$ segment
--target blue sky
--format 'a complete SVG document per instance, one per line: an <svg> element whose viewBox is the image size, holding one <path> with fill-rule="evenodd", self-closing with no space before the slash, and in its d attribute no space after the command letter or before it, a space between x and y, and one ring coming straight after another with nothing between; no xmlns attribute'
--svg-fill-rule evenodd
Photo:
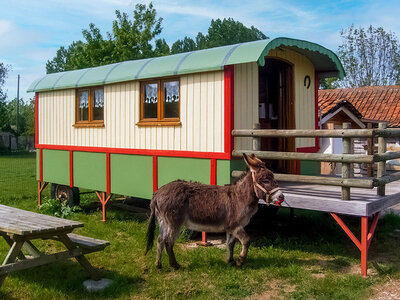
<svg viewBox="0 0 400 300"><path fill-rule="evenodd" d="M254 25L271 38L282 36L303 39L318 43L335 51L340 43L340 30L349 26L353 23L357 26L381 26L390 31L400 38L400 0L375 1L335 1L315 0L293 1L287 0L275 1L267 0L241 1L193 0L187 1L157 0L153 2L159 17L163 18L163 30L160 36L166 39L169 44L186 35L193 37L200 31L205 33L212 19L232 17L248 26ZM114 10L131 13L137 1L121 0L0 0L0 61L11 65L13 69L10 73L5 85L9 99L16 97L17 74L21 74L21 96L26 100L34 94L24 92L31 82L45 73L46 61L53 58L59 46L68 46L72 41L82 39L81 30L92 22L100 28L103 34L111 30L111 24L115 17ZM139 1L147 4L151 1Z"/></svg>

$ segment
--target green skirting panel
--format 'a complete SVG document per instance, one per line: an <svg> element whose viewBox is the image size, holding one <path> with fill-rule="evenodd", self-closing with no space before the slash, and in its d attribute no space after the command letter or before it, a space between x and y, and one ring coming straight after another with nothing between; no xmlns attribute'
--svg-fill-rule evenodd
<svg viewBox="0 0 400 300"><path fill-rule="evenodd" d="M242 159L235 159L233 160L217 160L217 184L220 185L230 184L236 181L236 179L231 177L232 171L246 171L247 167L245 163Z"/></svg>
<svg viewBox="0 0 400 300"><path fill-rule="evenodd" d="M48 182L66 185L69 185L69 151L43 149L43 181ZM36 157L39 158L39 155Z"/></svg>
<svg viewBox="0 0 400 300"><path fill-rule="evenodd" d="M111 154L110 157L111 183L111 193L150 199L152 198L153 190L153 171L152 156L129 155L117 154Z"/></svg>
<svg viewBox="0 0 400 300"><path fill-rule="evenodd" d="M229 160L217 160L216 169L216 183L217 185L221 185L230 184L231 177L230 173L231 173L230 169L231 165Z"/></svg>
<svg viewBox="0 0 400 300"><path fill-rule="evenodd" d="M77 152L73 152L73 157L74 186L89 189L101 191L106 191L107 179L106 168L106 153Z"/></svg>
<svg viewBox="0 0 400 300"><path fill-rule="evenodd" d="M303 175L320 175L320 162L316 161L300 161L300 174Z"/></svg>
<svg viewBox="0 0 400 300"><path fill-rule="evenodd" d="M210 176L211 164L210 159L189 158L167 157L158 157L158 188L172 181L179 179L190 181L195 181L207 184L210 184Z"/></svg>

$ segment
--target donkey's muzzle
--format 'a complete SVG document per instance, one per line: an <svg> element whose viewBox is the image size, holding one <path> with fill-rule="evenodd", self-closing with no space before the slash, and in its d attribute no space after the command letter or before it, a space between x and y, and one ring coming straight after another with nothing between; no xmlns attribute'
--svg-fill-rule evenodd
<svg viewBox="0 0 400 300"><path fill-rule="evenodd" d="M284 203L284 200L285 198L283 193L279 190L277 191L273 194L271 195L272 197L271 196L272 200L272 203L279 206L283 201Z"/></svg>

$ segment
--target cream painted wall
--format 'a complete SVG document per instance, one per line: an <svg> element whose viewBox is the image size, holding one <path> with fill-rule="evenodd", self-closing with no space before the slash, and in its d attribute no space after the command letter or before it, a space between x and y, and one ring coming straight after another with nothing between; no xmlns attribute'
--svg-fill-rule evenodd
<svg viewBox="0 0 400 300"><path fill-rule="evenodd" d="M234 129L252 129L255 123L258 123L258 107L259 91L258 70L258 66L256 62L252 63L240 64L235 65L234 72ZM252 138L245 138L241 137L239 138L235 138L235 148L245 150L252 149Z"/></svg>
<svg viewBox="0 0 400 300"><path fill-rule="evenodd" d="M75 120L75 89L39 93L39 144L64 145L102 147L142 149L174 150L212 152L223 152L224 111L223 113L224 94L223 85L224 75L223 71L196 74L180 76L181 100L181 120L182 126L170 127L139 127L135 124L139 121L139 81L133 81L105 86L105 111L104 128L77 128L73 127Z"/></svg>
<svg viewBox="0 0 400 300"><path fill-rule="evenodd" d="M281 50L278 49L270 51L268 57L279 58L293 65L293 71L295 106L295 119L296 129L315 129L315 105L314 76L315 72L312 63L306 57L288 49ZM235 77L234 82L235 86L234 129L246 129L253 128L253 124L258 123L258 67L256 63L243 64L235 65ZM235 148L244 150L253 148L251 138L235 138ZM315 145L315 139L299 138L296 141L296 148L305 147L311 147ZM309 88L304 87L304 76L310 75L311 83Z"/></svg>

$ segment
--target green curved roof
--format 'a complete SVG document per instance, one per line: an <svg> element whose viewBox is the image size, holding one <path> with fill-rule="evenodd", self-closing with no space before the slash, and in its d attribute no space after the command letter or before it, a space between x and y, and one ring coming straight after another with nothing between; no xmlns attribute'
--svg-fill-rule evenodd
<svg viewBox="0 0 400 300"><path fill-rule="evenodd" d="M166 56L123 62L91 68L49 74L35 80L29 87L27 92L33 92L64 89L107 84L132 80L151 78L219 70L223 69L227 65L231 65L252 62L257 62L260 66L264 66L265 62L264 57L268 55L269 51L276 48L288 48L301 54L306 56L314 65L321 77L327 77L336 76L340 78L344 78L344 70L337 56L331 51L317 44L301 40L286 38L277 38L272 40L262 40L202 50Z"/></svg>

